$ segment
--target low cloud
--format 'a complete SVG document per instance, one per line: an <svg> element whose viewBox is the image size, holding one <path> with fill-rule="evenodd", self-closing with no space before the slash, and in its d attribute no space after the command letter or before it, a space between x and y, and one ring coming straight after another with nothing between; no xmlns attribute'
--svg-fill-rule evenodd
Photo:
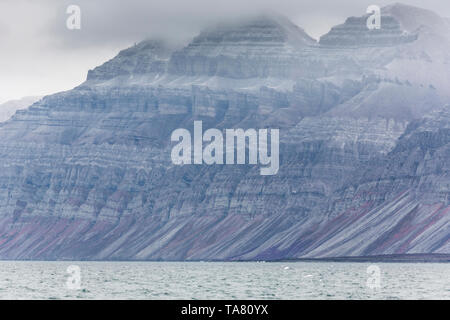
<svg viewBox="0 0 450 320"><path fill-rule="evenodd" d="M203 28L218 21L238 16L256 14L267 11L274 11L285 15L316 39L325 33L333 26L344 21L346 17L364 15L367 7L373 3L382 6L394 2L386 0L246 0L229 0L225 1L209 0L154 0L150 1L138 0L63 0L59 1L45 0L36 1L28 0L1 0L0 5L2 20L0 27L0 38L2 45L0 52L0 101L23 96L46 94L61 90L69 89L83 81L88 70L111 58L121 49L141 40L154 37L186 42ZM450 16L450 2L439 0L405 0L404 3L425 7L445 16ZM81 30L67 30L66 25L67 14L66 10L69 5L78 5L81 9Z"/></svg>

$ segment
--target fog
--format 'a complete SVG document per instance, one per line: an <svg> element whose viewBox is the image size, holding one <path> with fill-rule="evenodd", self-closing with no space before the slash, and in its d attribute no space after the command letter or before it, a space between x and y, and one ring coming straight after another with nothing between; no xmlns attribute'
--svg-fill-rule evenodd
<svg viewBox="0 0 450 320"><path fill-rule="evenodd" d="M285 15L316 39L328 31L331 27L344 21L346 17L363 15L370 4L382 6L393 2L382 0L299 0L295 1L283 0L260 0L256 1L234 0L223 1L209 0L153 0L149 1L135 0L122 1L116 0L38 0L1 0L0 5L1 18L0 23L0 102L32 95L43 95L70 89L84 81L88 70L115 56L118 51L146 38L157 37L179 42L186 42L203 28L218 21L238 16L257 14L261 12L272 11ZM415 5L432 10L443 16L450 16L450 2L441 0L406 0L402 3ZM81 7L81 30L69 30L66 26L66 21L69 16L66 12L67 7L73 4Z"/></svg>

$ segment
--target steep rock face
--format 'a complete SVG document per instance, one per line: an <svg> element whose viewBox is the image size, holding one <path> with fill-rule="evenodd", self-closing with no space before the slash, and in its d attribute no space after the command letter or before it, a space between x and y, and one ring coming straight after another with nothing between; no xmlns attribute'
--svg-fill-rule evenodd
<svg viewBox="0 0 450 320"><path fill-rule="evenodd" d="M413 121L399 139L394 149L381 159L369 161L355 186L345 190L338 198L340 203L344 199L350 199L354 206L356 198L377 199L378 205L366 212L361 212L353 207L352 212L348 211L336 218L345 221L354 220L351 224L347 225L312 251L308 252L307 256L334 256L339 251L341 255L369 255L434 252L447 254L450 247L450 204L449 200L450 190L450 173L447 160L450 155L450 109L448 105L441 110L436 111L420 120ZM335 224L330 227L336 228Z"/></svg>
<svg viewBox="0 0 450 320"><path fill-rule="evenodd" d="M438 29L433 29L429 44L420 55L418 45L423 38L397 45L333 49L315 44L302 30L277 17L261 19L204 32L184 49L172 51L148 41L121 52L117 57L92 71L84 84L72 90L46 97L26 110L17 112L11 120L0 126L0 259L226 259L266 259L424 253L449 253L449 143L448 88L442 73L410 75L392 67L420 63L443 67L446 57L440 54L447 45ZM257 165L174 166L170 159L172 130L179 128L193 130L193 120L203 120L203 128L280 128L280 170L276 176L261 176Z"/></svg>

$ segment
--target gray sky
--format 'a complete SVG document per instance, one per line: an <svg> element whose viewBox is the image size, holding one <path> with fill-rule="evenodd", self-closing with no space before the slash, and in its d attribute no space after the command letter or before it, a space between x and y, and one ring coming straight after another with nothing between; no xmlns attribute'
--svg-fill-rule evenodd
<svg viewBox="0 0 450 320"><path fill-rule="evenodd" d="M333 26L343 22L347 16L362 16L370 4L382 6L395 2L386 0L212 0L81 0L0 0L0 103L25 96L48 94L70 89L84 81L88 70L115 56L118 51L148 37L164 37L178 41L186 41L204 27L219 20L244 14L255 14L261 11L275 11L287 16L312 36L318 38ZM404 0L401 2L433 10L443 16L450 17L450 0ZM66 26L66 9L71 3L81 7L81 30L68 30Z"/></svg>

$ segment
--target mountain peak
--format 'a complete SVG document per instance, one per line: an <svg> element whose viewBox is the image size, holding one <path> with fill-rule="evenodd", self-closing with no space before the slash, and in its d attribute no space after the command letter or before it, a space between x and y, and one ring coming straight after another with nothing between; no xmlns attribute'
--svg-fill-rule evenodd
<svg viewBox="0 0 450 320"><path fill-rule="evenodd" d="M284 17L274 14L264 14L244 20L223 23L200 33L188 46L172 55L168 71L175 74L216 76L232 78L261 78L270 77L283 78L291 76L294 61L301 51L317 45L316 41L303 30Z"/></svg>
<svg viewBox="0 0 450 320"><path fill-rule="evenodd" d="M396 4L382 9L381 20L381 28L372 30L367 28L367 24L368 14L358 17L348 17L345 22L332 28L329 33L321 37L320 44L324 46L341 47L379 47L394 46L406 43L411 42L417 39L417 35L411 32L416 28L405 28L402 22L406 19L396 12L402 12L403 4Z"/></svg>
<svg viewBox="0 0 450 320"><path fill-rule="evenodd" d="M219 47L233 43L239 42L258 43L288 43L295 47L299 47L307 45L313 45L317 42L302 29L293 23L287 18L279 14L271 13L251 17L244 20L243 19L223 22L212 28L203 31L192 41L191 46L195 46L206 43Z"/></svg>
<svg viewBox="0 0 450 320"><path fill-rule="evenodd" d="M161 40L146 40L120 52L117 56L98 67L89 71L87 80L108 80L120 76L126 76L144 74L160 74L168 72L174 74L220 76L235 78L243 78L277 76L284 75L289 72L290 66L279 72L277 64L285 60L289 60L301 50L308 47L316 46L317 42L302 29L285 17L275 13L267 13L245 19L222 22L203 31L181 50L175 52L174 47Z"/></svg>
<svg viewBox="0 0 450 320"><path fill-rule="evenodd" d="M433 11L413 6L400 3L395 3L382 8L382 15L389 15L395 18L400 24L403 30L410 32L416 32L420 27L425 26L430 29L436 32L441 33L449 33L448 25L444 18L443 18L434 12Z"/></svg>

